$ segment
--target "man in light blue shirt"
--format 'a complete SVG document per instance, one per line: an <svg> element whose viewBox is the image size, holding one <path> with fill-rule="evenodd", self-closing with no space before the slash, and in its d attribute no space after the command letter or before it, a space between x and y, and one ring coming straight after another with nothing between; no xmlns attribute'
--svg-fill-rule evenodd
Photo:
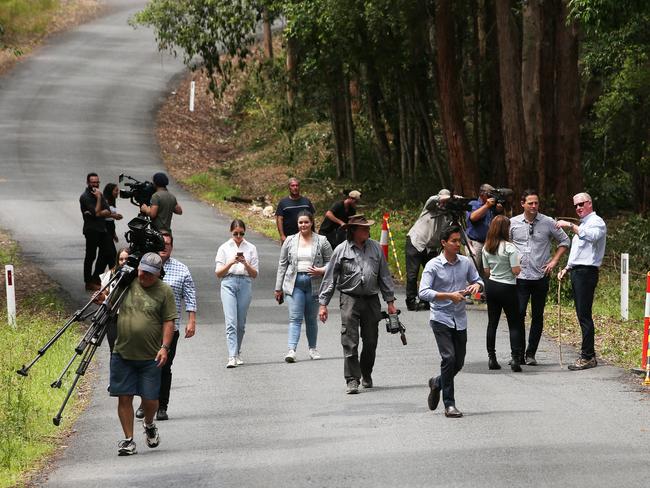
<svg viewBox="0 0 650 488"><path fill-rule="evenodd" d="M521 271L517 278L517 291L519 302L519 311L523 327L529 300L531 304L531 320L528 344L526 348L525 331L522 335L521 353L526 355L521 364L536 365L537 361L535 357L542 333L544 321L544 309L549 288L549 277L563 255L570 246L570 240L564 231L556 226L555 220L539 212L540 200L536 190L528 189L522 193L520 202L524 212L511 219L510 234L511 240L521 255ZM557 248L551 258L551 244L554 239L557 244Z"/></svg>
<svg viewBox="0 0 650 488"><path fill-rule="evenodd" d="M558 273L558 279L562 279L568 271L570 271L577 317L579 321L582 333L582 342L580 358L567 368L574 371L591 368L597 365L595 350L595 330L592 315L592 306L599 275L599 268L602 263L605 251L607 231L605 221L594 212L591 196L587 193L578 193L573 198L573 203L580 221L580 226L565 220L558 220L556 226L570 230L574 233L567 266Z"/></svg>
<svg viewBox="0 0 650 488"><path fill-rule="evenodd" d="M470 259L459 254L461 245L461 229L457 226L452 226L442 230L441 237L442 253L427 263L423 272L419 292L419 298L430 303L430 325L434 333L442 360L440 375L429 380L428 406L432 410L436 410L442 392L445 409L445 416L455 418L462 417L462 413L455 407L454 384L454 377L463 367L466 353L467 331L467 322L465 296L480 292L484 286L475 266Z"/></svg>

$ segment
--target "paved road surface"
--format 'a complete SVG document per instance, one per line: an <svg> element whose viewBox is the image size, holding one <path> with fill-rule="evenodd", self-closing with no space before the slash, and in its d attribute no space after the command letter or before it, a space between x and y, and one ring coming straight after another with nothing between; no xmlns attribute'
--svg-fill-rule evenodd
<svg viewBox="0 0 650 488"><path fill-rule="evenodd" d="M439 361L425 313L405 313L410 345L403 347L397 336L382 334L374 379L377 387L356 396L345 396L337 314L321 330L319 344L323 360L308 361L303 337L296 365L282 362L286 346L286 308L275 305L271 295L279 245L252 232L246 236L258 246L262 263L244 345L245 366L227 371L222 314L212 265L217 246L227 238L227 220L171 184L186 212L175 220L176 256L190 266L199 289L198 336L179 343L168 422L159 423L162 442L158 449L148 450L141 435L137 439L140 454L129 458L116 457L116 444L122 435L116 415L116 401L105 394L107 354L101 354L100 373L90 408L76 424L77 432L54 469L42 482L53 487L133 486L237 486L460 486L647 486L650 404L619 368L603 367L576 373L558 369L556 349L543 342L539 367L527 367L524 374L488 371L484 351L485 313L471 312L467 364L457 381L457 402L467 417L456 421L426 410L426 384ZM123 171L139 178L148 178L161 167L153 129L155 109L182 68L178 62L156 53L151 31L130 29L124 22L143 2L110 0L111 14L57 38L0 81L0 225L11 230L28 256L66 288L78 303L86 297L82 287L83 238L77 201L87 171L98 170L104 185ZM499 332L499 355L505 367L507 338L504 325ZM131 217L135 209L122 201L119 209Z"/></svg>

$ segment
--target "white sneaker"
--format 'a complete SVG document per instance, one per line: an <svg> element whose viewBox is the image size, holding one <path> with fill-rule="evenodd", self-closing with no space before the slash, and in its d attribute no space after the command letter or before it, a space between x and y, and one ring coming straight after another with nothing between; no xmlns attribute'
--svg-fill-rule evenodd
<svg viewBox="0 0 650 488"><path fill-rule="evenodd" d="M317 360L321 358L321 356L317 349L315 348L310 348L309 351L309 355L312 360Z"/></svg>
<svg viewBox="0 0 650 488"><path fill-rule="evenodd" d="M286 355L285 357L285 361L288 363L294 363L296 360L296 354L295 350L291 349L290 349Z"/></svg>
<svg viewBox="0 0 650 488"><path fill-rule="evenodd" d="M244 362L240 355L237 355L235 358L235 362L237 366L245 364L244 363Z"/></svg>
<svg viewBox="0 0 650 488"><path fill-rule="evenodd" d="M234 368L237 366L236 359L235 357L229 357L228 362L226 368Z"/></svg>

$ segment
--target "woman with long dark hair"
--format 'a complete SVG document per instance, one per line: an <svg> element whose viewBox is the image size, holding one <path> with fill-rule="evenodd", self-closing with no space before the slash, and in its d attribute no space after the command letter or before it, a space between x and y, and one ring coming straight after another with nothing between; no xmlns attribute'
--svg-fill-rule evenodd
<svg viewBox="0 0 650 488"><path fill-rule="evenodd" d="M114 268L117 254L115 243L120 242L116 232L115 220L119 220L122 219L122 214L117 213L116 202L119 191L118 185L114 183L109 183L105 185L103 192L104 197L109 205L111 216L105 218L107 231L110 241L107 245L107 250L108 254L105 258L109 268Z"/></svg>
<svg viewBox="0 0 650 488"><path fill-rule="evenodd" d="M247 313L252 297L252 280L256 278L258 273L258 254L255 246L244 239L246 228L245 223L239 219L231 221L230 230L232 237L219 247L215 260L216 264L215 272L217 277L221 279L221 298L225 321L226 336L229 356L226 368L233 368L244 363L241 357L241 347L245 331Z"/></svg>
<svg viewBox="0 0 650 488"><path fill-rule="evenodd" d="M276 278L275 291L276 302L281 303L286 295L289 311L288 352L285 357L285 362L292 363L296 361L296 351L300 336L303 317L305 322L308 345L308 353L311 359L321 359L317 347L318 324L317 319L319 306L317 298L322 278L332 253L332 248L326 237L313 232L314 217L311 212L304 210L297 215L297 223L299 232L288 237L282 245Z"/></svg>
<svg viewBox="0 0 650 488"><path fill-rule="evenodd" d="M492 220L482 252L482 258L486 279L485 283L488 312L487 342L488 364L489 369L494 370L502 368L497 361L495 347L497 329L502 309L505 313L508 323L511 351L511 369L515 372L521 372L521 350L523 327L518 310L518 297L516 287L516 276L521 272L518 250L509 240L510 220L501 214Z"/></svg>

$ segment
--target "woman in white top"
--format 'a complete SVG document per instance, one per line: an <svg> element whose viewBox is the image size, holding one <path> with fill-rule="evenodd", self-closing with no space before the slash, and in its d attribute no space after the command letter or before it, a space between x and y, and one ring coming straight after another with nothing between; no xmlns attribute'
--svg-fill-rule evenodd
<svg viewBox="0 0 650 488"><path fill-rule="evenodd" d="M487 278L485 285L488 311L487 348L489 361L488 365L489 369L500 369L495 352L496 333L502 309L505 313L508 324L512 359L510 363L512 371L521 372L521 357L523 353L521 350L523 327L518 310L518 295L516 289L516 277L521 271L518 251L509 240L510 220L502 214L492 220L482 252L483 267Z"/></svg>
<svg viewBox="0 0 650 488"><path fill-rule="evenodd" d="M286 362L293 363L296 359L296 351L300 336L302 322L304 317L310 359L320 359L320 355L317 349L317 336L318 330L317 317L319 306L317 297L324 272L332 254L332 248L326 237L313 232L314 217L310 211L301 211L297 216L298 233L290 236L285 240L282 246L276 278L275 293L276 300L281 303L286 295L289 312L288 347L289 351L285 357Z"/></svg>
<svg viewBox="0 0 650 488"><path fill-rule="evenodd" d="M226 368L233 368L244 363L241 357L241 346L245 331L246 317L252 296L252 280L258 276L258 254L255 246L244 239L246 225L242 220L236 219L230 224L231 238L219 247L215 260L216 264L215 272L217 277L221 279L221 298L225 321L226 336L229 356Z"/></svg>

